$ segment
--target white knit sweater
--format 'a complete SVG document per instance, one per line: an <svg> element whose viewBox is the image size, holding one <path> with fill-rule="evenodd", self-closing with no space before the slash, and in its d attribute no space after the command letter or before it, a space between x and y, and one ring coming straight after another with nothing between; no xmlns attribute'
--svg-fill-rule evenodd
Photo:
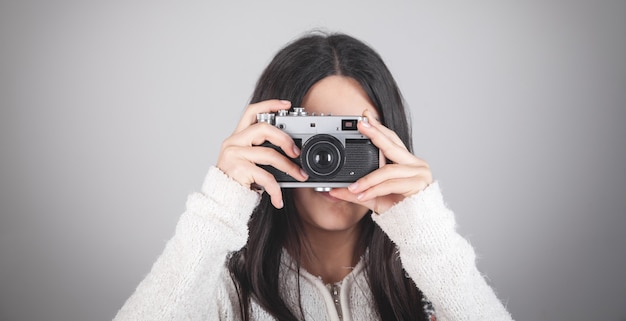
<svg viewBox="0 0 626 321"><path fill-rule="evenodd" d="M225 265L228 253L241 249L246 243L248 237L247 222L260 196L231 179L213 166L208 173L200 193L189 195L186 211L179 220L174 237L169 242L149 273L113 319L117 321L128 320L240 320L238 296ZM403 266L418 287L432 303L438 321L455 320L513 320L476 268L473 248L456 232L454 214L445 206L437 182L423 191L401 202L382 214L372 214L374 220L398 247ZM305 271L300 271L301 300L306 320L339 320L339 312L344 321L381 319L375 309L362 264L360 262L352 272L337 285L340 308L336 308L331 292L322 281ZM284 254L280 274L282 295L286 303L298 311L297 297L293 293L297 287L298 275L289 256ZM252 300L252 320L274 320Z"/></svg>

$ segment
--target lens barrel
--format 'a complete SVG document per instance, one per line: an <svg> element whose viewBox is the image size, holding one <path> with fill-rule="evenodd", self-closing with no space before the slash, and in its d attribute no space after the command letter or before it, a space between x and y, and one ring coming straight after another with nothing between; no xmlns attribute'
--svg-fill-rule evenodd
<svg viewBox="0 0 626 321"><path fill-rule="evenodd" d="M345 159L345 150L343 144L336 137L326 134L318 134L307 140L302 148L301 159L301 163L304 170L311 176L319 178L329 179L333 177L342 169Z"/></svg>

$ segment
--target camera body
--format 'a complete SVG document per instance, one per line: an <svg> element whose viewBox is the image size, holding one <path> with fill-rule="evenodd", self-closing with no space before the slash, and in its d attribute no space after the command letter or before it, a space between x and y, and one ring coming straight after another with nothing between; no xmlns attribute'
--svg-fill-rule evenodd
<svg viewBox="0 0 626 321"><path fill-rule="evenodd" d="M310 115L300 107L294 107L292 111L281 110L277 113L262 113L257 115L257 122L265 122L277 127L290 135L302 152L299 158L289 158L308 173L309 179L303 183L269 165L258 165L273 175L281 187L297 188L302 187L314 188L319 191L325 191L338 187L346 187L360 178L379 168L379 150L371 141L357 130L357 122L365 118L361 116ZM272 147L284 155L280 148L266 141L262 146Z"/></svg>

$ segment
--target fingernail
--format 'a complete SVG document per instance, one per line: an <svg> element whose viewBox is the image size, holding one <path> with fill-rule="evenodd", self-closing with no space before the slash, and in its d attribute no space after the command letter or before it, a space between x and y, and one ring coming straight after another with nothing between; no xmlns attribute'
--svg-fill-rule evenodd
<svg viewBox="0 0 626 321"><path fill-rule="evenodd" d="M358 184L356 182L348 186L348 189L351 191L353 191L357 189L358 188Z"/></svg>
<svg viewBox="0 0 626 321"><path fill-rule="evenodd" d="M363 117L361 120L362 126L367 127L367 128L371 127L371 123L370 125L369 120L367 117Z"/></svg>
<svg viewBox="0 0 626 321"><path fill-rule="evenodd" d="M301 152L299 148L295 145L293 145L293 151L297 157L298 156L299 156Z"/></svg>
<svg viewBox="0 0 626 321"><path fill-rule="evenodd" d="M282 200L279 202L279 206L278 207L279 209L284 207L284 203Z"/></svg>
<svg viewBox="0 0 626 321"><path fill-rule="evenodd" d="M289 100L280 100L280 103L287 105L291 103Z"/></svg>
<svg viewBox="0 0 626 321"><path fill-rule="evenodd" d="M358 199L356 200L362 200L364 197L365 196L364 193L359 194L356 198Z"/></svg>
<svg viewBox="0 0 626 321"><path fill-rule="evenodd" d="M308 173L303 169L301 167L300 171L301 175L306 179L310 178L309 177Z"/></svg>

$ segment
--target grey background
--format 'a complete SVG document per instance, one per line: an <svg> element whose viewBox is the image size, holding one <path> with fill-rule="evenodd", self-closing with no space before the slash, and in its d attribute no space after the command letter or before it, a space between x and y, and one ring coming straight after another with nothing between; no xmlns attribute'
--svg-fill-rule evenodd
<svg viewBox="0 0 626 321"><path fill-rule="evenodd" d="M262 69L280 46L313 28L350 33L375 47L391 68L412 111L416 154L428 160L451 208L456 212L461 233L471 241L479 255L478 264L517 320L626 320L626 202L625 147L626 93L626 1L459 1L430 3L417 1L270 1L260 2L160 1L76 1L0 0L0 320L110 320L150 268L172 234L188 193L198 190L207 169L216 159L220 143L232 131Z"/></svg>

